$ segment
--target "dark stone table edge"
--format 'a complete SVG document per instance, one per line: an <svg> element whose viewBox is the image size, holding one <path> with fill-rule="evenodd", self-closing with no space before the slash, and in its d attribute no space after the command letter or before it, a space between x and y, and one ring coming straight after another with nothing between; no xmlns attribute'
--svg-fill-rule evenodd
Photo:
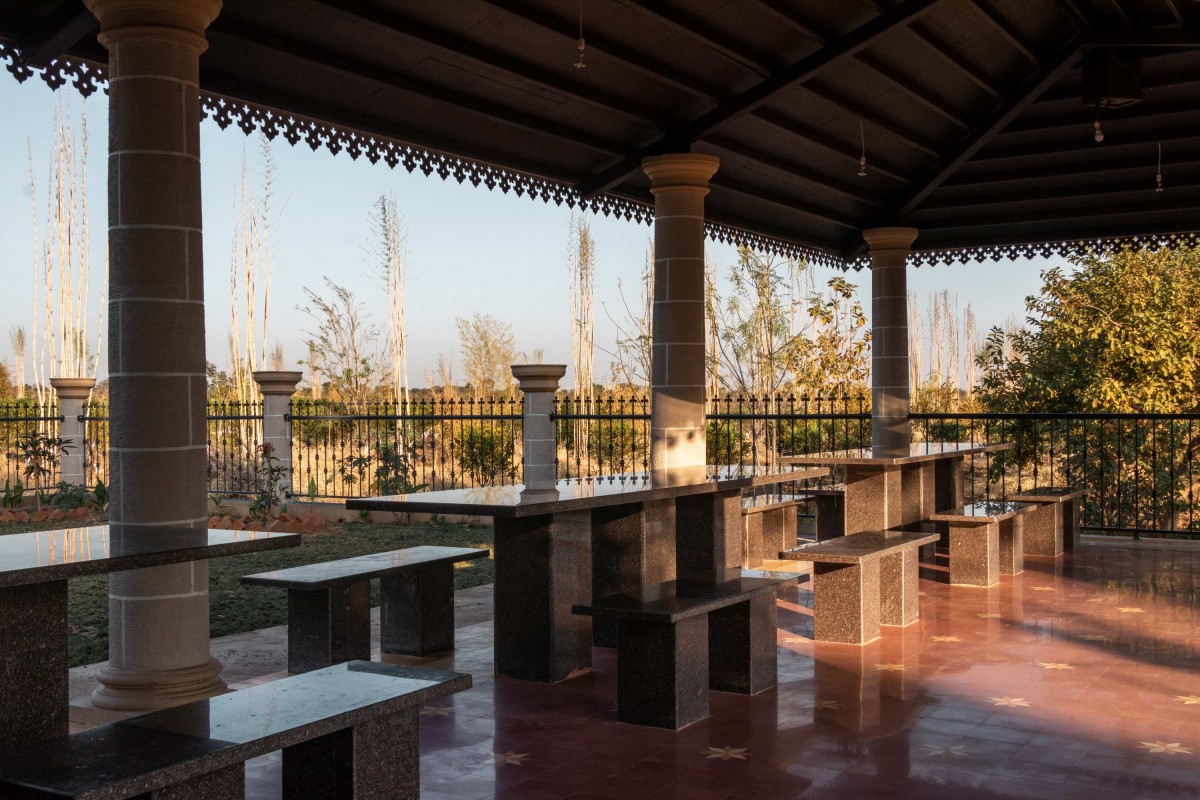
<svg viewBox="0 0 1200 800"><path fill-rule="evenodd" d="M799 548L794 550L780 551L780 560L809 561L825 563L855 563L882 558L892 553L883 549L861 554L828 554L817 551L818 559L804 556L813 556L813 552L805 552L805 548ZM888 549L894 550L904 548L917 548L939 541L939 534L932 533L919 536L910 540L899 540ZM816 544L813 549L837 540L837 538ZM849 536L861 535L860 532Z"/></svg>
<svg viewBox="0 0 1200 800"><path fill-rule="evenodd" d="M927 461L948 459L983 453L1003 452L1012 448L1010 443L994 443L956 451L892 457L852 456L839 457L835 454L814 454L783 457L782 461L785 465L846 466L868 466L875 465L883 467L896 466Z"/></svg>
<svg viewBox="0 0 1200 800"><path fill-rule="evenodd" d="M1009 500L1028 502L1049 502L1062 501L1072 499L1080 499L1084 497L1089 493L1089 489L1077 489L1075 490L1063 490L1057 493L1050 493L1048 489L1045 493L1036 491L1020 492L1008 495Z"/></svg>
<svg viewBox="0 0 1200 800"><path fill-rule="evenodd" d="M937 522L966 523L977 523L981 525L1003 521L1029 512L1038 507L1033 503L1029 503L1023 508L1017 509L994 515L958 515L942 512L931 514L927 519Z"/></svg>
<svg viewBox="0 0 1200 800"><path fill-rule="evenodd" d="M240 577L239 581L245 584L281 588L307 590L319 590L342 584L375 579L405 572L416 572L426 568L445 566L490 557L491 551L487 548L457 548L465 552L454 556L445 556L403 565L385 567L349 576L313 581L299 581L292 579L267 577L272 572L260 573ZM303 570L331 562L316 562L318 563L287 568L276 572L290 572ZM349 561L369 558L376 555L382 555L393 551L384 551L376 554L365 554L335 561Z"/></svg>

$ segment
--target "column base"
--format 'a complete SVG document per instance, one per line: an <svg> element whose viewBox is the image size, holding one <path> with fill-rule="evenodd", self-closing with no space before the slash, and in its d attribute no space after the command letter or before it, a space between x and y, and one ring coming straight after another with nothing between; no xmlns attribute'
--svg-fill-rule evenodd
<svg viewBox="0 0 1200 800"><path fill-rule="evenodd" d="M228 687L220 677L222 666L216 658L210 658L205 664L173 670L123 669L106 666L99 671L97 677L101 685L92 692L92 702L96 708L124 712L148 712L214 696L228 691Z"/></svg>

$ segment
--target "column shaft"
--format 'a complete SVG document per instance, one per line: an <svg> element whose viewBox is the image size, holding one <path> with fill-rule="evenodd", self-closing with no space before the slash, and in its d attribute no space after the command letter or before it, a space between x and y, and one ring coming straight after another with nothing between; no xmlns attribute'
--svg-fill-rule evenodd
<svg viewBox="0 0 1200 800"><path fill-rule="evenodd" d="M911 439L909 418L908 303L906 279L906 260L918 231L910 228L880 228L863 232L870 249L872 278L872 446L877 455L907 454Z"/></svg>

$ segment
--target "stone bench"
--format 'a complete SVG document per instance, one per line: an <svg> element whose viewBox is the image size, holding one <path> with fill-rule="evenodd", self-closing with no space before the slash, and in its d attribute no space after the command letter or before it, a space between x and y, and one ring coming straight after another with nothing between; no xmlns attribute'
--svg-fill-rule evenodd
<svg viewBox="0 0 1200 800"><path fill-rule="evenodd" d="M1024 528L1024 551L1025 555L1054 556L1062 555L1064 549L1073 549L1078 541L1082 503L1087 493L1086 489L1044 487L1026 490L1009 496L1008 500L1032 503L1038 507L1027 513Z"/></svg>
<svg viewBox="0 0 1200 800"><path fill-rule="evenodd" d="M353 661L30 745L0 751L0 794L3 798L97 800L240 800L244 798L245 761L282 749L283 800L415 799L419 797L418 709L422 704L472 687L471 675L368 662Z"/></svg>
<svg viewBox="0 0 1200 800"><path fill-rule="evenodd" d="M373 554L245 576L240 581L251 585L284 588L288 590L288 671L296 674L351 660L371 658L370 625L370 580L379 577L381 592L381 652L392 654L422 656L454 648L453 564L489 556L487 549L420 546L401 550Z"/></svg>
<svg viewBox="0 0 1200 800"><path fill-rule="evenodd" d="M824 541L780 553L781 558L813 562L814 622L814 638L819 641L864 644L879 638L881 625L905 626L919 619L918 585L919 577L919 548L937 540L937 534L883 531L858 533Z"/></svg>
<svg viewBox="0 0 1200 800"><path fill-rule="evenodd" d="M988 587L998 584L1000 574L1018 574L1023 571L1023 553L1024 515L1035 508L1035 504L1010 501L983 501L931 515L930 520L947 523L949 531L950 580L952 584Z"/></svg>
<svg viewBox="0 0 1200 800"><path fill-rule="evenodd" d="M818 487L806 487L804 492L814 504L815 518L814 522L817 540L822 541L839 537L845 535L845 487L841 483Z"/></svg>
<svg viewBox="0 0 1200 800"><path fill-rule="evenodd" d="M617 621L617 715L622 722L677 730L709 716L709 689L751 695L777 685L776 592L781 587L796 584L798 575L734 569L695 575L648 587L640 598L624 594L604 596L572 607L572 613Z"/></svg>
<svg viewBox="0 0 1200 800"><path fill-rule="evenodd" d="M765 559L773 558L778 551L794 547L797 540L797 524L796 507L808 498L805 494L766 493L742 496L742 505L745 566L753 568L761 566Z"/></svg>

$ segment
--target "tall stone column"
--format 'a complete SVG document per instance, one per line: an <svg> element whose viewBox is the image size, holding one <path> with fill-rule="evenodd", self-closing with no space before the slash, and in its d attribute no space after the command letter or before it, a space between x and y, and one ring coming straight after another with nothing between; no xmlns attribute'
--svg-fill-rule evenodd
<svg viewBox="0 0 1200 800"><path fill-rule="evenodd" d="M298 371L254 371L253 376L263 397L262 417L263 431L263 444L270 446L272 456L278 460L276 464L289 470L278 481L280 495L285 497L293 490L292 479L291 426L287 417L290 411L290 401L304 375Z"/></svg>
<svg viewBox="0 0 1200 800"><path fill-rule="evenodd" d="M651 181L651 191L655 198L652 346L650 466L655 473L704 466L706 460L705 395L704 261L704 197L709 193L708 182L719 166L719 159L711 155L681 153L646 157L641 166Z"/></svg>
<svg viewBox="0 0 1200 800"><path fill-rule="evenodd" d="M917 228L889 227L867 230L862 233L869 247L872 277L872 445L874 454L883 456L908 453L911 436L909 417L908 302L906 278L906 261L918 233Z"/></svg>
<svg viewBox="0 0 1200 800"><path fill-rule="evenodd" d="M79 417L84 416L86 403L96 382L94 378L71 378L61 377L49 379L58 399L59 412L63 419L60 428L59 437L64 440L65 452L60 458L60 479L65 482L75 484L84 484L86 477L86 449L85 424Z"/></svg>
<svg viewBox="0 0 1200 800"><path fill-rule="evenodd" d="M110 284L109 316L111 523L115 526L206 528L206 399L198 82L199 56L206 49L205 30L221 9L221 0L84 0L101 24L99 40L109 50L109 216ZM93 701L97 707L126 711L146 711L224 692L220 665L209 653L208 562L196 562L114 574L110 579L109 664L100 671Z"/></svg>
<svg viewBox="0 0 1200 800"><path fill-rule="evenodd" d="M551 416L554 409L554 400L560 379L565 375L566 366L553 364L524 364L511 366L512 373L524 395L523 428L523 481L525 488L522 494L554 492L557 478L555 429Z"/></svg>

